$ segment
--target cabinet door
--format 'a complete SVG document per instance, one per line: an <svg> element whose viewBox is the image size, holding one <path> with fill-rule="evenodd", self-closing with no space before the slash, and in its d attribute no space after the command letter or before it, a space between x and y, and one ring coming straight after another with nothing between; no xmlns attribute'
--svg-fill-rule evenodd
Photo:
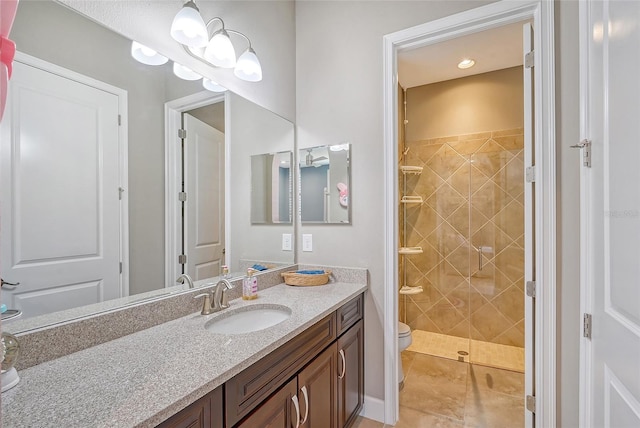
<svg viewBox="0 0 640 428"><path fill-rule="evenodd" d="M299 416L299 406L297 410L294 403L297 403L297 383L296 378L294 378L278 390L258 407L246 418L238 425L238 428L291 428L296 427Z"/></svg>
<svg viewBox="0 0 640 428"><path fill-rule="evenodd" d="M364 391L363 362L363 322L362 319L337 340L338 352L338 427L348 427L354 422L358 415L363 403Z"/></svg>
<svg viewBox="0 0 640 428"><path fill-rule="evenodd" d="M160 424L157 428L223 428L223 406L222 387L220 386L210 393L195 402Z"/></svg>
<svg viewBox="0 0 640 428"><path fill-rule="evenodd" d="M334 343L319 355L298 374L298 398L300 402L301 422L300 427L321 428L337 428L337 361L338 357L337 344Z"/></svg>

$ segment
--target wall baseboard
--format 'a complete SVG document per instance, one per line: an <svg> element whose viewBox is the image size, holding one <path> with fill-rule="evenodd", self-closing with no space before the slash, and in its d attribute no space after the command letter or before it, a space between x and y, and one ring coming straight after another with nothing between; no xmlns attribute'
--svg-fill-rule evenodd
<svg viewBox="0 0 640 428"><path fill-rule="evenodd" d="M363 407L360 413L360 416L380 422L384 424L385 410L385 404L383 400L366 395L365 394L364 400Z"/></svg>

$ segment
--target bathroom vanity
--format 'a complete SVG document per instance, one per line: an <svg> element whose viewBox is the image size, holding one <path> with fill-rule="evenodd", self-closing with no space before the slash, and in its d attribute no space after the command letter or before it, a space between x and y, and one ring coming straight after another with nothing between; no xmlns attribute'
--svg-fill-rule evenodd
<svg viewBox="0 0 640 428"><path fill-rule="evenodd" d="M19 371L22 382L2 395L2 427L156 427L252 427L261 426L294 427L298 425L308 427L350 426L358 415L363 401L363 297L367 287L366 270L355 282L336 282L317 287L293 287L281 284L260 291L258 299L253 301L233 300L229 309L205 317L198 312ZM217 318L224 318L229 311L244 310L256 305L289 307L292 313L287 319L269 328L242 334L219 334L206 329L206 324Z"/></svg>
<svg viewBox="0 0 640 428"><path fill-rule="evenodd" d="M361 294L315 324L208 394L159 425L160 428L194 427L244 427L248 428L265 426L286 428L299 426L304 427L350 427L363 405L363 295Z"/></svg>

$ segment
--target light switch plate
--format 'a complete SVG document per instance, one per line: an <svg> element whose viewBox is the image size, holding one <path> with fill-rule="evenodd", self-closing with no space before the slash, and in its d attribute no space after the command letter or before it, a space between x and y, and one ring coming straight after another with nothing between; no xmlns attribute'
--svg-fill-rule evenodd
<svg viewBox="0 0 640 428"><path fill-rule="evenodd" d="M303 234L302 237L302 247L303 252L313 252L312 234Z"/></svg>
<svg viewBox="0 0 640 428"><path fill-rule="evenodd" d="M283 234L282 235L282 250L285 251L292 251L292 234L289 234L285 233Z"/></svg>

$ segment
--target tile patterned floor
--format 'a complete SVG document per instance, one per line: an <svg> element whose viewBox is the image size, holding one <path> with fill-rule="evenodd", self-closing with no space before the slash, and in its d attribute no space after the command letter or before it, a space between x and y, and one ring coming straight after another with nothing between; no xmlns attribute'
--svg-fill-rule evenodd
<svg viewBox="0 0 640 428"><path fill-rule="evenodd" d="M520 428L524 426L524 374L516 372L481 366L404 350L402 357L405 374L405 385L400 394L400 418L395 428L427 428L434 427L451 428ZM360 417L353 426L357 428L385 428L390 426Z"/></svg>
<svg viewBox="0 0 640 428"><path fill-rule="evenodd" d="M419 330L412 330L412 345L406 350L420 353L462 361L467 361L477 364L524 373L524 348L466 339L458 337ZM467 352L467 355L460 355L459 351Z"/></svg>

